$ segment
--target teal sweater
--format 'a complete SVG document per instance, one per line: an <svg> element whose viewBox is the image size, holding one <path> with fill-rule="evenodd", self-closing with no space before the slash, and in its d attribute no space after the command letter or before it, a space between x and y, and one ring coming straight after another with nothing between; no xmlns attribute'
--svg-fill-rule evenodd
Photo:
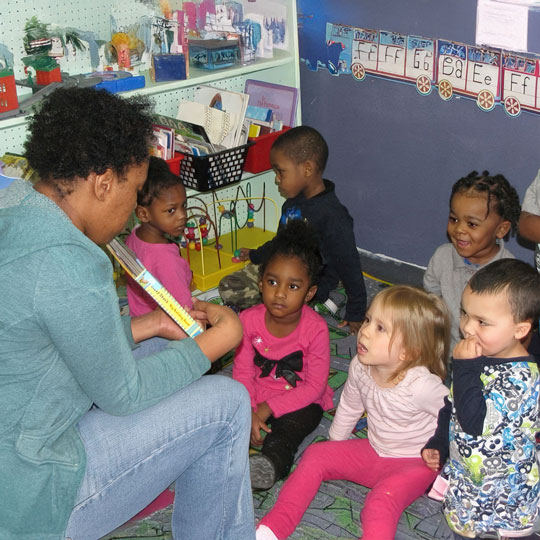
<svg viewBox="0 0 540 540"><path fill-rule="evenodd" d="M61 540L85 471L86 455L76 424L94 403L111 415L127 415L150 406L200 377L211 365L192 339L169 343L169 347L158 354L136 361L130 352L134 345L130 329L130 318L120 316L112 275L112 266L105 253L78 230L60 208L23 181L16 181L10 187L0 190L0 281L2 285L0 314L0 540Z"/></svg>

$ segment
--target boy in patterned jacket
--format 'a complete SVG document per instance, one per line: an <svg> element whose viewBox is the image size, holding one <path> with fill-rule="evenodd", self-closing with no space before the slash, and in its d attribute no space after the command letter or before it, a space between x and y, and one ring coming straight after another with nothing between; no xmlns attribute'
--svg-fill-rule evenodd
<svg viewBox="0 0 540 540"><path fill-rule="evenodd" d="M491 533L499 537L532 537L533 525L537 517L540 498L539 472L534 434L540 429L539 412L539 371L534 357L529 356L522 343L540 313L540 275L527 263L513 259L502 259L487 265L474 275L463 292L460 327L463 338L455 347L453 355L453 382L450 394L439 414L437 430L422 451L422 456L429 468L438 469L448 459L442 473L449 481L443 504L445 516L456 538L479 538Z"/></svg>

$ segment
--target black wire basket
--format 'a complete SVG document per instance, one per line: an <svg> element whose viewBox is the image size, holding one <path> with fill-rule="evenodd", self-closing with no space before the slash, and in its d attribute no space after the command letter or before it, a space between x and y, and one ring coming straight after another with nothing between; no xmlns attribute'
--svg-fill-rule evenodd
<svg viewBox="0 0 540 540"><path fill-rule="evenodd" d="M196 156L189 154L182 154L183 158L180 163L179 175L183 182L185 187L194 189L200 192L206 192L236 183L241 180L248 148L254 143L247 143L247 144L225 150L212 154L201 156Z"/></svg>

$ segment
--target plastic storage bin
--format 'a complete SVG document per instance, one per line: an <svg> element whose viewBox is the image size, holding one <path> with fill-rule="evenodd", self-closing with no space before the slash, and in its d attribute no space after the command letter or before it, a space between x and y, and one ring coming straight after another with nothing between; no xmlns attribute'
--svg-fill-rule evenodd
<svg viewBox="0 0 540 540"><path fill-rule="evenodd" d="M290 129L290 127L285 126L282 130L257 137L248 139L250 142L255 143L249 149L246 159L244 169L246 172L255 173L259 173L271 169L270 158L270 151L274 142L281 134Z"/></svg>
<svg viewBox="0 0 540 540"><path fill-rule="evenodd" d="M204 156L196 156L189 154L182 154L183 158L180 162L179 174L186 188L191 188L201 192L206 192L241 181L247 151L252 143L247 144Z"/></svg>
<svg viewBox="0 0 540 540"><path fill-rule="evenodd" d="M180 153L175 152L175 153L174 157L166 161L169 167L169 170L174 174L178 176L180 175L180 163L184 157L184 155Z"/></svg>
<svg viewBox="0 0 540 540"><path fill-rule="evenodd" d="M189 65L195 68L212 70L230 67L240 63L241 57L238 39L229 40L215 39L204 40L200 39L188 39L189 59Z"/></svg>

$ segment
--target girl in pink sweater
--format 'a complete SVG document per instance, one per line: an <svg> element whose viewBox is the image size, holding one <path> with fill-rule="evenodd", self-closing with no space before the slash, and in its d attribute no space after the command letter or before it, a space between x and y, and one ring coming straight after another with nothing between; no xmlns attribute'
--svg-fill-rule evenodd
<svg viewBox="0 0 540 540"><path fill-rule="evenodd" d="M141 224L134 228L126 240L126 245L132 250L147 269L172 295L185 308L192 309L191 286L192 274L188 262L180 256L179 246L168 237L180 237L184 232L187 216L186 192L181 179L170 171L166 162L162 159L152 156L150 159L147 180L137 196L137 205L135 212ZM143 315L157 309L157 304L140 285L128 276L127 283L127 296L131 316Z"/></svg>
<svg viewBox="0 0 540 540"><path fill-rule="evenodd" d="M333 392L328 385L330 361L329 332L324 319L305 304L313 298L317 288L316 282L321 262L317 243L312 228L305 222L293 219L273 240L269 257L260 267L260 287L263 303L241 312L240 317L243 327L243 340L236 352L233 369L233 377L244 384L250 394L252 407L252 421L251 442L253 446L262 446L261 453L250 457L252 489L269 489L275 482L288 474L299 446L307 435L317 427L325 410L333 407ZM263 442L261 430L267 433Z"/></svg>
<svg viewBox="0 0 540 540"><path fill-rule="evenodd" d="M401 512L425 491L435 479L436 473L425 465L419 453L436 428L438 413L449 390L443 385L449 342L450 325L448 311L441 299L432 294L407 286L394 286L381 291L373 300L358 335L357 354L351 362L348 376L329 435L331 441L314 444L305 451L299 465L282 488L275 506L260 522L257 529L257 540L282 540L292 534L319 488L322 481L349 480L370 488L361 516L364 540L393 540ZM348 438L363 413L367 413L368 439Z"/></svg>

